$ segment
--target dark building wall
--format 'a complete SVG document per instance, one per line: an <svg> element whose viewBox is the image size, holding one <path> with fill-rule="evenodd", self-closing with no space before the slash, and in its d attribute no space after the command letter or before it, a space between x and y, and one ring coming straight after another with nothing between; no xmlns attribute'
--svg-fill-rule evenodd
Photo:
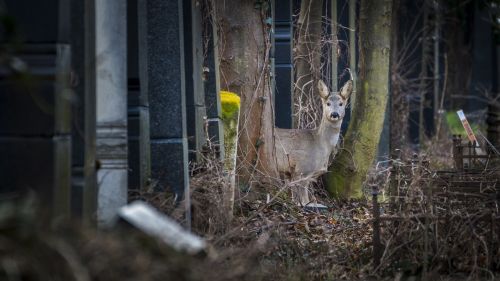
<svg viewBox="0 0 500 281"><path fill-rule="evenodd" d="M0 191L5 192L35 190L44 203L57 215L69 215L70 197L71 165L71 108L69 92L69 85L71 57L70 40L70 1L48 1L8 0L3 2L6 14L11 18L15 33L11 38L6 32L0 33L0 44L7 48L1 48L10 59L0 67L0 156Z"/></svg>
<svg viewBox="0 0 500 281"><path fill-rule="evenodd" d="M292 71L293 67L292 62L292 45L293 39L292 16L292 0L275 0L274 23L274 27L275 25L273 56L275 64L274 69L275 88L274 90L275 112L275 126L282 128L292 128L292 86L293 80Z"/></svg>

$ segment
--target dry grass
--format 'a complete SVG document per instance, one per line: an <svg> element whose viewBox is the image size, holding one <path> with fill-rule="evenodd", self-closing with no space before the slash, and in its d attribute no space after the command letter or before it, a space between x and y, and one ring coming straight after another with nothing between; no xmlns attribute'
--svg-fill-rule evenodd
<svg viewBox="0 0 500 281"><path fill-rule="evenodd" d="M372 223L371 204L365 201L336 202L324 197L320 191L316 195L318 201L330 207L326 212L307 211L295 205L290 198L288 187L265 187L266 192L251 198L242 198L237 202L233 219L229 222L224 203L228 183L220 160L207 155L202 163L192 167L193 231L206 238L210 246L205 254L194 257L175 252L161 243L129 228L120 228L104 232L67 223L44 225L37 218L33 204L12 204L2 209L0 221L0 279L5 280L184 280L362 280L373 279L404 280L410 276L421 277L426 263L426 276L434 280L452 280L469 277L491 279L496 273L487 267L488 253L493 253L498 265L498 246L489 244L488 226L472 219L485 211L486 202L475 201L468 205L455 204L445 210L439 197L433 197L434 215L451 214L449 226L440 221L425 221L418 218L429 205L422 193L428 179L414 169L403 175L401 189L406 189L404 200L395 214L408 217L398 223L386 223L382 234L384 250L381 266L374 270L372 255ZM164 194L144 192L135 195L155 205L164 212L174 215L171 198ZM383 186L389 184L390 170L379 164L370 175L367 186ZM389 216L394 209L384 206L384 214ZM466 220L459 219L465 214L472 215Z"/></svg>
<svg viewBox="0 0 500 281"><path fill-rule="evenodd" d="M498 199L495 190L499 177L499 169L492 168L477 174L465 173L448 173L438 172L439 169L451 170L452 159L450 142L436 139L420 156L409 158L402 157L396 164L396 168L392 172L392 196L382 203L383 216L390 218L382 221L382 260L376 272L382 276L401 275L415 275L433 279L438 277L455 279L456 278L472 280L496 280L500 271L500 258L499 221L494 221L495 217L499 218ZM459 182L461 187L457 187L451 182ZM488 188L494 192L488 194ZM478 185L474 190L474 185Z"/></svg>
<svg viewBox="0 0 500 281"><path fill-rule="evenodd" d="M257 188L260 192L254 190L254 196L241 198L237 201L233 220L228 224L226 209L224 209L224 196L228 183L221 167L222 163L213 157L207 156L201 165L196 166L191 185L193 189L194 214L203 213L199 219L195 218L193 225L196 232L208 238L214 247L223 252L233 249L247 249L246 251L259 251L259 271L272 280L325 280L333 278L358 278L367 276L370 271L371 247L370 249L371 238L370 213L365 202L336 202L326 197L324 192L315 192L318 201L332 208L324 212L307 211L293 203L290 193L291 183L280 186L269 186ZM251 250L247 246L252 245ZM201 212L196 211L199 207Z"/></svg>

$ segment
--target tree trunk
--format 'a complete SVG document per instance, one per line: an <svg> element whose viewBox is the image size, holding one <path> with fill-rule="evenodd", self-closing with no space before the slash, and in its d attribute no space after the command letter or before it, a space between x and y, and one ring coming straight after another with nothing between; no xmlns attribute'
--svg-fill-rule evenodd
<svg viewBox="0 0 500 281"><path fill-rule="evenodd" d="M401 4L400 0L393 0L391 31L391 87L390 126L390 153L394 155L395 151L398 149L402 149L408 139L408 124L409 108L405 93L403 90L403 80L404 72L407 67L404 63L406 60L400 52L400 46L399 21Z"/></svg>
<svg viewBox="0 0 500 281"><path fill-rule="evenodd" d="M321 101L317 93L316 84L321 75L320 68L322 51L321 46L322 17L323 5L323 0L302 0L299 17L297 24L297 38L295 47L294 62L295 81L293 98L294 100L294 127L299 128L309 128L316 127L319 123L321 119L321 113L314 109L321 108Z"/></svg>
<svg viewBox="0 0 500 281"><path fill-rule="evenodd" d="M332 91L338 92L338 59L339 49L338 38L337 33L338 35L337 12L337 0L331 0L331 28L332 35L331 37L332 43L331 64L332 72L331 76L332 82L331 92Z"/></svg>
<svg viewBox="0 0 500 281"><path fill-rule="evenodd" d="M420 79L419 92L419 121L418 125L419 135L419 147L422 148L426 137L426 132L424 116L424 110L428 107L427 102L428 83L429 77L428 71L430 55L429 53L430 49L429 40L429 0L423 0L423 7L424 11L423 16L422 48L421 61L421 67L419 81Z"/></svg>
<svg viewBox="0 0 500 281"><path fill-rule="evenodd" d="M233 0L231 1L215 1L218 26L219 30L219 41L218 45L220 57L221 85L221 90L231 91L239 95L241 100L238 134L237 163L238 187L247 188L251 182L262 182L278 178L276 167L276 160L274 148L274 118L271 105L272 100L271 93L269 52L270 48L270 27L265 25L265 20L270 14L270 7L264 2L256 6L256 2L247 0Z"/></svg>
<svg viewBox="0 0 500 281"><path fill-rule="evenodd" d="M386 106L388 98L389 72L392 0L377 1L373 0L361 0L359 25L360 69L358 84L358 94L355 102L353 114L345 137L344 146L334 161L328 176L328 191L335 197L354 198L362 197L362 186L368 170L373 163L383 126Z"/></svg>
<svg viewBox="0 0 500 281"><path fill-rule="evenodd" d="M348 51L350 74L354 83L353 87L353 91L350 98L351 107L350 109L352 114L354 109L355 99L356 99L357 87L356 83L357 81L357 72L356 41L356 16L357 0L349 0L348 8L349 10L349 53Z"/></svg>
<svg viewBox="0 0 500 281"><path fill-rule="evenodd" d="M443 30L447 30L443 34L445 52L447 55L448 79L445 95L445 100L449 101L447 105L452 109L458 109L463 107L467 100L463 98L467 93L470 88L472 69L472 48L471 40L469 35L471 31L467 18L472 16L468 14L473 13L475 1L465 2L467 1L448 1L443 17ZM462 96L458 98L452 96L455 95Z"/></svg>
<svg viewBox="0 0 500 281"><path fill-rule="evenodd" d="M433 29L434 34L433 39L433 45L434 49L433 56L434 60L433 65L433 95L434 99L433 103L434 107L433 113L434 117L434 125L436 136L437 138L438 129L438 125L443 116L440 110L440 73L440 43L441 39L440 30L440 5L438 0L433 1L433 10L434 16L433 25Z"/></svg>

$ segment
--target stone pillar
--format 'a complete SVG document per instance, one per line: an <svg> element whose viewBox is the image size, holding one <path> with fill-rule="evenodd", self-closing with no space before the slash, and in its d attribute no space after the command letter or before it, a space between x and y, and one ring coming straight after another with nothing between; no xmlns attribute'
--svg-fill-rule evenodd
<svg viewBox="0 0 500 281"><path fill-rule="evenodd" d="M5 48L0 48L6 51L0 67L0 192L22 194L29 190L35 191L48 213L57 216L68 216L70 211L71 147L71 93L69 89L69 76L71 53L69 42L69 2L60 0L47 2L20 0L7 0L2 2L1 12L11 17L17 34L0 33L0 42ZM22 37L22 42L14 41Z"/></svg>
<svg viewBox="0 0 500 281"><path fill-rule="evenodd" d="M96 66L97 126L96 138L97 146L97 160L99 164L97 175L98 185L98 207L97 218L100 225L107 225L114 217L118 209L127 203L127 175L128 171L127 148L127 72L126 1L95 1L96 54L95 58Z"/></svg>
<svg viewBox="0 0 500 281"><path fill-rule="evenodd" d="M203 78L203 64L204 60L203 55L201 6L197 0L183 1L184 41L185 65L186 89L186 100L187 126L188 145L190 154L189 156L190 160L195 161L199 160L200 153L205 145L206 141L204 130L204 119L206 115L205 96Z"/></svg>
<svg viewBox="0 0 500 281"><path fill-rule="evenodd" d="M204 44L206 55L203 66L203 77L204 81L206 113L207 115L206 125L208 137L211 143L216 146L216 150L218 150L220 159L224 159L225 155L224 146L224 137L223 126L221 118L221 105L219 92L220 92L219 62L218 49L218 44L217 31L216 26L212 23L216 20L213 17L214 10L211 15L203 24L203 34L207 37L203 39L208 41L208 44ZM210 10L210 7L203 6L202 14L208 14ZM202 5L206 5L205 1Z"/></svg>
<svg viewBox="0 0 500 281"><path fill-rule="evenodd" d="M170 190L176 197L176 201L184 200L187 221L189 222L190 216L188 165L188 150L186 134L185 85L182 0L139 0L139 54L141 93L148 96L150 119L151 160L151 177L156 190L161 191Z"/></svg>

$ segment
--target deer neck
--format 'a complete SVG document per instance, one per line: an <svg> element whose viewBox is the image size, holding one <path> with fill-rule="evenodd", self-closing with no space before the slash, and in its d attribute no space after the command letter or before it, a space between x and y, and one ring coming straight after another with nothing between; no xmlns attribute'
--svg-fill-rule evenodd
<svg viewBox="0 0 500 281"><path fill-rule="evenodd" d="M319 141L329 146L330 149L333 149L336 145L338 141L340 133L340 131L342 120L339 120L335 122L332 122L326 119L326 117L323 117L317 132L317 136Z"/></svg>

